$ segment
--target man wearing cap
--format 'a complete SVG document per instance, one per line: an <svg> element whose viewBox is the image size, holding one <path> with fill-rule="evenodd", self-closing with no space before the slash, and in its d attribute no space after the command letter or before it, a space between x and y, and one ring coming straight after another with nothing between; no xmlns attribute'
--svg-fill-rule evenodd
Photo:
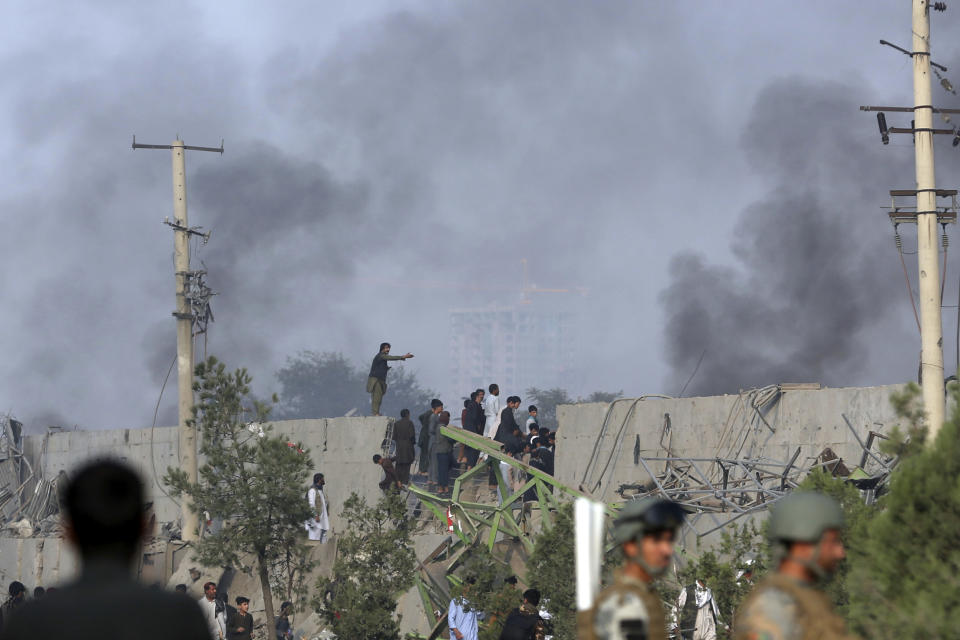
<svg viewBox="0 0 960 640"><path fill-rule="evenodd" d="M829 600L818 586L819 582L834 572L846 555L840 533L843 526L843 513L838 503L830 497L812 492L795 492L779 501L773 508L769 524L773 558L777 571L764 578L744 601L735 619L734 639L739 640L850 640L857 638L847 631L844 620L835 613Z"/></svg>
<svg viewBox="0 0 960 640"><path fill-rule="evenodd" d="M626 564L616 573L614 584L600 592L592 608L578 616L578 637L593 640L667 640L666 620L661 599L651 583L664 574L671 565L676 531L683 523L684 513L681 507L668 500L648 497L626 503L614 523L613 532L614 539L622 548Z"/></svg>

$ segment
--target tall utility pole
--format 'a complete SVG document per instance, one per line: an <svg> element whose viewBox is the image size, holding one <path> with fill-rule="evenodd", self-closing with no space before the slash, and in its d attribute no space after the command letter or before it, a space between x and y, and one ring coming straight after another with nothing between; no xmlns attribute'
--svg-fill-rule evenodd
<svg viewBox="0 0 960 640"><path fill-rule="evenodd" d="M882 106L860 106L861 111L876 111L882 144L889 144L889 134L910 134L914 139L916 189L890 191L892 201L889 216L894 228L898 248L901 244L895 228L902 223L916 223L918 231L919 326L921 335L921 364L920 371L923 401L929 428L929 441L933 442L945 419L945 392L942 341L942 305L937 230L938 223L943 226L943 246L946 251L946 224L957 223L957 189L936 189L933 139L936 134L954 135L954 146L960 139L960 132L955 128L933 128L933 113L940 113L949 124L949 114L960 114L960 109L936 108L932 104L930 71L932 66L946 73L947 68L930 60L930 9L946 10L943 2L932 3L928 0L912 0L912 51L885 40L879 42L911 57L913 61L914 107ZM914 120L910 128L887 127L884 111L913 114ZM897 197L912 197L916 203L906 206L898 205ZM951 205L938 207L937 197L953 199ZM947 82L941 81L945 88L952 89Z"/></svg>
<svg viewBox="0 0 960 640"><path fill-rule="evenodd" d="M921 339L921 381L924 404L928 420L930 442L934 440L944 421L945 410L944 367L942 345L942 319L937 227L939 220L936 198L934 151L933 111L930 74L930 39L929 0L912 0L912 48L914 92L916 198Z"/></svg>
<svg viewBox="0 0 960 640"><path fill-rule="evenodd" d="M193 352L193 330L194 316L188 296L188 287L193 273L190 269L189 238L191 234L204 235L188 227L185 163L185 150L191 150L223 153L223 143L219 148L188 146L179 138L170 145L151 145L137 143L134 136L132 148L170 149L172 153L174 220L166 223L174 229L174 262L176 293L176 310L172 313L176 319L177 333L179 458L180 466L187 474L190 482L198 482L197 440L195 426L189 424L194 403L193 386L194 357ZM181 506L182 534L183 541L194 541L198 538L199 518L189 507L189 501L185 497Z"/></svg>

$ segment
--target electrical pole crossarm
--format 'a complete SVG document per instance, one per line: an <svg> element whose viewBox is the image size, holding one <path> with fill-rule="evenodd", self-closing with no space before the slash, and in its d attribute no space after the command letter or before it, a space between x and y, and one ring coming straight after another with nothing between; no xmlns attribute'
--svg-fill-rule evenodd
<svg viewBox="0 0 960 640"><path fill-rule="evenodd" d="M224 152L224 142L222 138L220 147L207 147L184 145L176 145L185 150L205 151L219 153L222 155ZM132 149L159 149L170 150L175 147L172 145L157 145L138 143L133 135Z"/></svg>
<svg viewBox="0 0 960 640"><path fill-rule="evenodd" d="M905 112L913 112L917 109L925 109L932 108L934 113L956 114L960 114L960 109L940 108L936 108L929 105L921 105L914 107L873 106L861 106L858 108L862 111L874 111Z"/></svg>

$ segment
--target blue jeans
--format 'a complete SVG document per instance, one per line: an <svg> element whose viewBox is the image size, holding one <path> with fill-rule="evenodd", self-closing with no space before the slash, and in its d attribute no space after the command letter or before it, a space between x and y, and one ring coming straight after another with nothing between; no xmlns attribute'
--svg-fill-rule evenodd
<svg viewBox="0 0 960 640"><path fill-rule="evenodd" d="M441 489L446 489L449 481L449 474L451 458L451 453L448 452L444 453L436 453L437 471L438 484Z"/></svg>

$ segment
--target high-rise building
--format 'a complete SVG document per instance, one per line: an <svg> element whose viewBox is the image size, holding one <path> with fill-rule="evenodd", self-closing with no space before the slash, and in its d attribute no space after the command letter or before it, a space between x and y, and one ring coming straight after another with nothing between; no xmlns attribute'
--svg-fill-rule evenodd
<svg viewBox="0 0 960 640"><path fill-rule="evenodd" d="M514 306L500 306L454 309L449 312L449 379L446 387L449 398L458 400L478 388L486 388L491 382L499 383L503 397L513 395L524 396L526 389L532 387L545 388L562 387L575 393L579 386L576 314L570 311L554 310L530 304L518 304Z"/></svg>

